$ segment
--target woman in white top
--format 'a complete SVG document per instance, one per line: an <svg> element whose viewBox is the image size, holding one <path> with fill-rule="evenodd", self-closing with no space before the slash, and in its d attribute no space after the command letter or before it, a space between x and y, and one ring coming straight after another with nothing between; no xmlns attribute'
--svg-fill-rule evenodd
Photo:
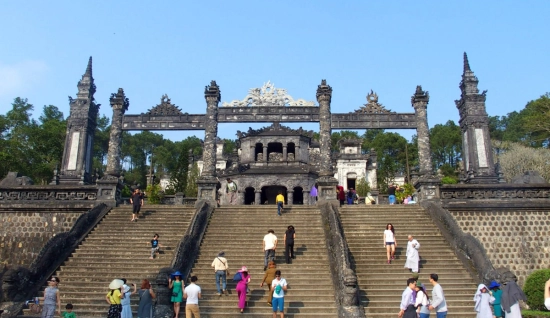
<svg viewBox="0 0 550 318"><path fill-rule="evenodd" d="M395 230L392 224L388 223L384 232L384 237L383 235L384 243L384 247L386 248L387 254L387 263L391 265L391 260L395 259L395 249L397 245L397 243L395 237Z"/></svg>

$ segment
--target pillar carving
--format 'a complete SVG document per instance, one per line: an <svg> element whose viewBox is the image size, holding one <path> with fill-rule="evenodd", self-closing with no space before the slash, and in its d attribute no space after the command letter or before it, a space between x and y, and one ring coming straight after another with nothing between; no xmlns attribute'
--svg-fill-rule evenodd
<svg viewBox="0 0 550 318"><path fill-rule="evenodd" d="M334 177L331 159L331 113L330 108L332 93L332 89L326 82L326 80L322 80L321 84L318 87L316 94L317 100L319 104L320 142L320 169L319 178L317 179L319 200L336 200L336 186L338 183Z"/></svg>
<svg viewBox="0 0 550 318"><path fill-rule="evenodd" d="M85 73L77 84L78 89L77 98L69 97L70 107L70 114L67 121L67 126L66 137L59 179L59 183L64 184L88 184L92 182L91 177L93 150L93 144L97 123L96 121L100 104L95 103L94 95L96 90L92 73L92 58L90 57Z"/></svg>
<svg viewBox="0 0 550 318"><path fill-rule="evenodd" d="M259 191L260 190L255 190L255 205L259 205L262 204L261 199L261 192L262 194L261 190Z"/></svg>
<svg viewBox="0 0 550 318"><path fill-rule="evenodd" d="M489 133L489 119L486 110L485 104L487 90L479 94L478 83L479 81L470 67L467 55L464 52L464 68L462 78L460 85L461 92L461 96L460 100L455 101L460 117L459 123L462 134L462 143L463 145L462 158L465 176L463 176L465 183L474 183L478 184L491 183L498 183L498 176L495 167L492 148Z"/></svg>
<svg viewBox="0 0 550 318"><path fill-rule="evenodd" d="M307 205L305 206L311 205L310 199L311 200L310 194L310 190L304 190L303 193L303 205Z"/></svg>
<svg viewBox="0 0 550 318"><path fill-rule="evenodd" d="M211 81L210 85L205 87L205 97L207 105L205 124L205 136L203 148L203 168L201 176L197 182L198 186L198 200L207 200L215 204L216 200L216 187L217 183L216 174L216 141L218 129L218 106L221 96L219 87L215 81Z"/></svg>
<svg viewBox="0 0 550 318"><path fill-rule="evenodd" d="M415 93L411 98L412 105L415 111L417 126L417 130L418 150L420 171L419 172L422 177L424 175L429 176L433 175L433 168L431 154L428 123L427 116L427 107L429 100L429 95L427 91L423 91L421 86L417 86Z"/></svg>
<svg viewBox="0 0 550 318"><path fill-rule="evenodd" d="M122 130L122 122L123 116L129 105L129 101L126 97L122 88L119 88L117 93L111 94L110 103L113 110L113 114L111 123L109 144L108 148L106 173L112 176L119 177L121 172L121 152Z"/></svg>
<svg viewBox="0 0 550 318"><path fill-rule="evenodd" d="M291 206L293 202L293 198L294 192L293 190L288 190L287 193L287 205L290 206Z"/></svg>

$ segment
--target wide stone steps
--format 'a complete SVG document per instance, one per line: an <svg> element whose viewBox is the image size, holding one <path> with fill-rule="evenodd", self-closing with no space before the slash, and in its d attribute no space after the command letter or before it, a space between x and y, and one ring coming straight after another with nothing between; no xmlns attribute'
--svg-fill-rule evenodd
<svg viewBox="0 0 550 318"><path fill-rule="evenodd" d="M472 296L475 292L476 284L457 257L426 212L420 206L386 205L366 206L345 206L340 209L340 215L348 244L357 275L360 289L361 301L365 307L367 317L394 317L398 311L402 293L406 286L406 281L411 275L410 271L404 267L406 256L407 236L412 235L418 240L421 246L419 252L421 259L419 269L420 273L419 280L425 285L429 295L431 295L432 286L427 278L432 271L439 274L439 282L443 288L447 301L449 312L448 317L466 318L474 317ZM386 264L386 251L383 245L383 232L388 223L394 224L398 246L396 250L396 259L390 264Z"/></svg>
<svg viewBox="0 0 550 318"><path fill-rule="evenodd" d="M125 206L113 209L106 216L56 272L61 281L59 285L61 300L62 304L70 303L74 305L78 317L105 317L108 309L105 299L109 283L115 278L126 278L129 283L134 283L139 286L143 279L147 279L153 283L153 287L160 268L170 266L174 251L186 230L195 210L187 207L147 205L142 208L137 222L130 222L132 212L131 207ZM156 256L154 260L150 260L150 241L155 233L159 233L162 254ZM139 301L135 294L132 298L132 307L135 317Z"/></svg>
<svg viewBox="0 0 550 318"><path fill-rule="evenodd" d="M296 207L286 208L282 217L276 216L276 206L262 207L253 206L252 207L224 207L216 209L210 222L202 244L199 256L191 273L197 276L202 290L203 299L199 301L202 317L267 317L272 315L272 309L267 304L268 288L259 286L263 278L264 254L262 246L263 237L269 229L273 229L278 239L276 258L277 267L288 282L288 290L285 296L285 317L337 317L334 295L322 225L319 211L314 208ZM228 278L228 287L229 295L218 296L215 284L215 275L211 263L221 249L225 252L231 274ZM239 312L235 283L231 281L233 274L245 264L251 273L250 292L247 297L247 306L243 314ZM293 225L296 229L296 241L295 245L296 257L290 264L285 264L283 237L288 225ZM324 276L328 279L318 279Z"/></svg>

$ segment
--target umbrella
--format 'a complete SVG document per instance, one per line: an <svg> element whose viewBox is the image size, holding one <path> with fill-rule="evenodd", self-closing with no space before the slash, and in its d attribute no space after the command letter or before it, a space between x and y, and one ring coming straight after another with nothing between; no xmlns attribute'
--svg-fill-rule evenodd
<svg viewBox="0 0 550 318"><path fill-rule="evenodd" d="M109 285L109 289L118 289L123 286L124 282L122 280L118 279L114 279Z"/></svg>

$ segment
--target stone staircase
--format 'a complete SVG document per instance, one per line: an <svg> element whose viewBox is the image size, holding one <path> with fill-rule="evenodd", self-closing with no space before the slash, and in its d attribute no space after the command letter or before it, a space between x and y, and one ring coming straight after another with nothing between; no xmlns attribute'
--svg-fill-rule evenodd
<svg viewBox="0 0 550 318"><path fill-rule="evenodd" d="M222 207L215 210L202 243L200 253L191 274L196 275L202 290L202 298L199 302L202 317L210 318L219 317L270 317L272 310L267 303L268 288L259 286L263 277L264 255L262 247L263 238L269 229L273 229L279 241L276 257L277 268L282 271L282 276L287 279L289 288L285 296L285 317L337 317L337 309L335 304L334 295L320 213L315 207L294 206L286 209L282 217L277 217L275 205L269 206L248 206ZM231 274L228 278L228 295L217 296L214 271L210 265L221 249L225 252ZM247 298L248 304L243 314L239 313L237 294L235 290L236 283L232 282L232 275L243 265L247 266L252 277L249 287L251 291ZM292 264L285 264L283 238L288 225L293 225L297 231L295 244L296 258L292 260Z"/></svg>
<svg viewBox="0 0 550 318"><path fill-rule="evenodd" d="M411 275L409 270L405 268L407 238L409 234L419 241L421 247L419 251L420 257L419 280L425 285L430 298L432 287L428 279L430 273L437 273L439 277L439 282L443 288L448 306L448 317L458 318L475 317L473 298L477 285L457 257L426 212L419 205L380 205L374 206L354 205L341 208L340 213L346 238L358 277L359 286L361 293L361 301L365 308L367 317L395 317L398 312L402 293L406 286L406 281ZM389 266L386 262L386 251L383 245L383 232L387 223L392 223L395 228L398 246L396 250L396 258Z"/></svg>
<svg viewBox="0 0 550 318"><path fill-rule="evenodd" d="M195 210L189 207L157 205L145 205L141 210L138 222L130 222L132 208L128 205L116 208L109 212L106 216L88 236L72 255L56 272L61 281L59 287L61 299L62 311L67 303L72 303L75 311L79 317L106 317L108 310L108 305L105 301L105 296L108 291L108 285L115 278L127 278L128 284L135 283L139 291L142 279L148 279L154 286L156 277L160 268L170 266L177 245L188 227L191 218ZM163 245L161 254L156 256L154 260L150 260L150 241L155 233L160 234L159 242ZM132 309L136 316L139 299L137 294L132 296ZM23 317L30 316L26 310Z"/></svg>

